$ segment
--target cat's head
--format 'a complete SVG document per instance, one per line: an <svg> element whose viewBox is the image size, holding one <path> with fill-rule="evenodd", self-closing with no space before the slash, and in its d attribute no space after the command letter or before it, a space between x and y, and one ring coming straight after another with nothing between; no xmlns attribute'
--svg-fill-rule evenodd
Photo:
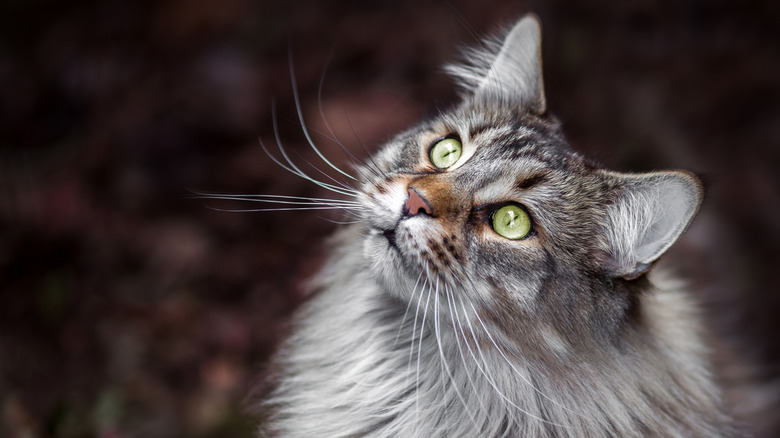
<svg viewBox="0 0 780 438"><path fill-rule="evenodd" d="M397 136L380 150L361 173L367 178L362 183L363 221L369 231L365 236L365 252L373 270L387 290L406 301L419 301L422 293L437 294L442 311L492 322L506 330L522 330L526 325L544 323L564 338L589 329L599 337L616 330L633 303L630 285L644 281L644 274L684 231L698 209L704 192L698 179L688 172L676 171L626 175L600 168L570 149L555 119L546 113L540 58L540 31L537 19L528 16L519 21L502 40L485 50L470 52L468 64L448 69L465 88L460 105Z"/></svg>

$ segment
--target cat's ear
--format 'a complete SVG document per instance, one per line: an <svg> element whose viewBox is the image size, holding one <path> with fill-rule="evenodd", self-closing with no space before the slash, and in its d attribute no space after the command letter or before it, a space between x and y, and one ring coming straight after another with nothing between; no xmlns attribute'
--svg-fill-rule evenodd
<svg viewBox="0 0 780 438"><path fill-rule="evenodd" d="M541 31L539 22L535 15L529 14L517 22L501 41L495 42L487 41L487 50L473 50L466 53L466 63L462 65L450 65L445 68L468 93L478 100L489 102L498 101L516 105L530 112L541 114L546 111L546 102L543 85L541 58Z"/></svg>
<svg viewBox="0 0 780 438"><path fill-rule="evenodd" d="M617 174L609 174L618 178L619 187L616 200L607 207L607 215L603 230L603 234L607 247L607 252L604 262L604 267L609 276L633 279L646 272L657 259L677 240L689 224L698 210L703 198L703 187L699 179L693 174L682 171L671 171L637 175Z"/></svg>

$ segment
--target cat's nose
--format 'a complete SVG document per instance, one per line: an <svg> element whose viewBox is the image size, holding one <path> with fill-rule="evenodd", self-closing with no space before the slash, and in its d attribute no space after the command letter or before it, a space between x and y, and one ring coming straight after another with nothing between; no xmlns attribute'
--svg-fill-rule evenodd
<svg viewBox="0 0 780 438"><path fill-rule="evenodd" d="M403 211L404 217L412 217L417 215L423 213L429 216L433 216L433 211L428 201L419 194L416 190L409 186L408 191L408 198L404 205Z"/></svg>

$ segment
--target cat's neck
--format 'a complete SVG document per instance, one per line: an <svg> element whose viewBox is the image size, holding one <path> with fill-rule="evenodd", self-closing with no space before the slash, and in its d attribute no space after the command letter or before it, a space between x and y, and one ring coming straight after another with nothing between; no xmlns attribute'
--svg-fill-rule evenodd
<svg viewBox="0 0 780 438"><path fill-rule="evenodd" d="M691 322L685 295L673 289L644 294L640 304L648 335L624 340L628 345L587 355L568 354L563 346L542 361L502 347L497 336L485 336L484 329L457 312L438 312L435 300L445 300L432 291L419 296L410 306L392 298L392 294L381 289L361 263L358 245L347 245L317 280L319 292L303 311L300 329L290 342L284 366L301 369L300 380L291 379L277 393L277 407L295 400L297 424L284 426L312 432L322 436L362 435L368 431L380 436L688 436L728 436L723 427L728 421L718 405L718 395L703 361L701 343ZM321 397L330 400L327 411L322 409ZM328 415L326 424L316 423L320 415Z"/></svg>

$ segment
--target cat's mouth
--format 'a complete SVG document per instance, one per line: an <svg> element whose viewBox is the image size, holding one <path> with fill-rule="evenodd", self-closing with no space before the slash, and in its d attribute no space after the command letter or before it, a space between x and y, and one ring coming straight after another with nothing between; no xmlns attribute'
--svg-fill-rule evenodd
<svg viewBox="0 0 780 438"><path fill-rule="evenodd" d="M395 229L389 229L391 230L387 230L382 233L385 238L386 238L388 242L391 247L398 251L400 250L397 245L396 238L396 234Z"/></svg>

